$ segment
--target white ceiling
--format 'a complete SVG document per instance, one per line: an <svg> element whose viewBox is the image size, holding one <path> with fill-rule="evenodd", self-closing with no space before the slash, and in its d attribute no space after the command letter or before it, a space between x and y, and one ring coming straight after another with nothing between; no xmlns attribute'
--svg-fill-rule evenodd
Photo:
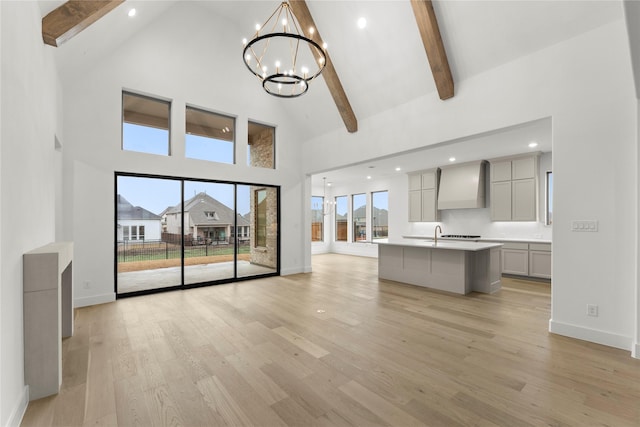
<svg viewBox="0 0 640 427"><path fill-rule="evenodd" d="M418 150L414 150L383 158L370 160L336 170L322 172L312 176L312 188L317 189L322 187L324 176L332 185L351 185L366 182L369 175L373 181L388 178L398 174L405 174L409 172L478 160L488 160L494 158L536 151L547 152L552 151L551 119L547 118L480 135L441 143ZM531 142L536 142L538 146L532 148L528 146ZM455 162L448 161L451 157L455 158Z"/></svg>
<svg viewBox="0 0 640 427"><path fill-rule="evenodd" d="M421 96L438 97L409 0L306 0L321 35L328 44L328 50L357 118L362 120ZM515 59L624 17L622 4L620 0L524 1L449 0L433 2L455 83ZM279 5L279 0L245 1L222 1L128 0L74 38L55 50L56 61L63 84L73 81L162 14L170 14L173 7L190 8L194 14L211 13L237 24L238 57L228 59L241 61L241 39L252 35L255 24L264 22ZM309 138L340 128L344 129L344 125L327 88L321 79L312 83L309 92L300 98L282 100L282 107L302 131L301 137ZM418 165L416 152L399 158L366 162L379 171L393 164L401 165L405 171L440 165L448 158L455 145L449 142L424 152L425 159ZM533 124L509 130L512 140L537 139L545 152L550 150L550 135L544 126ZM513 148L508 143L495 142L503 132L498 132L491 138L481 137L475 146L483 146L484 154L476 153L476 157L485 158L501 155L500 151ZM40 0L43 16L65 1ZM362 31L355 23L364 16L369 24ZM127 13L132 6L139 11L134 19L128 18ZM466 149L456 156L462 161L465 155L476 151ZM362 176L359 165L347 170Z"/></svg>

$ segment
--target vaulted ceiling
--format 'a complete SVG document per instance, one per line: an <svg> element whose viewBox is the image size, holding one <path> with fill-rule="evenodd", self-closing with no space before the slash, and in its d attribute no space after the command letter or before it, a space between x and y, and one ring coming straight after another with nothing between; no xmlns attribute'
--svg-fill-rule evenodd
<svg viewBox="0 0 640 427"><path fill-rule="evenodd" d="M307 0L308 7L323 38L328 44L332 61L357 119L362 120L426 94L438 95L410 0L364 1L323 1ZM622 17L622 5L616 1L434 1L434 7L454 81L458 84L472 76ZM193 7L193 13L209 13L224 17L238 27L238 40L252 34L255 23L265 21L280 2L276 1L145 1L127 0L56 50L55 54L62 82L71 82L100 59L116 49L154 20L174 7ZM283 107L304 129L306 138L344 126L343 121L324 82L314 82L308 93L297 100L282 100ZM40 4L43 16L65 2L42 0ZM355 23L361 16L367 19L367 28L359 29ZM134 19L128 18L127 13L134 6L138 12ZM241 45L238 41L238 58L229 58L228 61L241 60Z"/></svg>

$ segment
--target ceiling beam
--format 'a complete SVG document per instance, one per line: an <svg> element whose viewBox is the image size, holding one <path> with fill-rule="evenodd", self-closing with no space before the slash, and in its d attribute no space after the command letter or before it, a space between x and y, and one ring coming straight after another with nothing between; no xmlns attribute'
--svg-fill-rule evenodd
<svg viewBox="0 0 640 427"><path fill-rule="evenodd" d="M326 56L326 64L322 74L345 125L349 133L357 132L358 127L357 120L346 94L327 51ZM292 11L306 37L311 39L321 46L324 44L312 17L305 0L290 0L289 3ZM314 34L309 34L309 28L315 28Z"/></svg>
<svg viewBox="0 0 640 427"><path fill-rule="evenodd" d="M431 0L411 0L411 3L424 46L440 98L442 100L448 99L454 96L454 84L436 17Z"/></svg>
<svg viewBox="0 0 640 427"><path fill-rule="evenodd" d="M45 44L57 47L70 39L95 22L107 13L112 10L125 0L107 0L103 1L93 0L70 0L53 10L42 19L42 36Z"/></svg>

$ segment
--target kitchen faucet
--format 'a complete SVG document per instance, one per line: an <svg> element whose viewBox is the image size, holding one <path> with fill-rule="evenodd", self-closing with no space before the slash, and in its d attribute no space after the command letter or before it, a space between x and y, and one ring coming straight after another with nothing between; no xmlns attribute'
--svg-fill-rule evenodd
<svg viewBox="0 0 640 427"><path fill-rule="evenodd" d="M440 225L438 225L435 227L434 234L434 241L435 241L434 245L437 245L438 236L437 232L439 228L442 235L442 229Z"/></svg>

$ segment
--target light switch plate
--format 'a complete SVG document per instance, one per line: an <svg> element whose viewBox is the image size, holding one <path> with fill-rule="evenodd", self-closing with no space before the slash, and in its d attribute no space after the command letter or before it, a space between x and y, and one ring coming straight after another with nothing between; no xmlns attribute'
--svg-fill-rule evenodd
<svg viewBox="0 0 640 427"><path fill-rule="evenodd" d="M571 231L576 232L598 232L598 220L573 220L571 223Z"/></svg>

